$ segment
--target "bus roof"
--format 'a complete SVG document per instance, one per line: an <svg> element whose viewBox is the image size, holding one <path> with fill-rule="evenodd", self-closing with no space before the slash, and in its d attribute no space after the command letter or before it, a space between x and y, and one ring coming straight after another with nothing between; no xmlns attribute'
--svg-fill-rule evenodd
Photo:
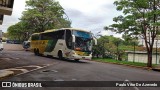
<svg viewBox="0 0 160 90"><path fill-rule="evenodd" d="M61 28L59 29L55 29L47 30L43 32L40 33L43 33L50 32L62 30L68 30L66 29L73 30L79 31L90 32L82 29L72 28Z"/></svg>
<svg viewBox="0 0 160 90"><path fill-rule="evenodd" d="M34 33L31 35L35 35L43 33L47 33L56 31L65 30L74 30L78 31L89 32L89 31L83 29L73 28L61 28L59 29L54 29L43 31L45 32Z"/></svg>
<svg viewBox="0 0 160 90"><path fill-rule="evenodd" d="M33 33L32 35L41 34L39 33Z"/></svg>

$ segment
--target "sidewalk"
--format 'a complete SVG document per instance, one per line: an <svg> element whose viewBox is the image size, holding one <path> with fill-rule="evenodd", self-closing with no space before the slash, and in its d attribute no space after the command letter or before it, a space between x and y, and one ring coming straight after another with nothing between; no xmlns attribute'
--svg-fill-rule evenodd
<svg viewBox="0 0 160 90"><path fill-rule="evenodd" d="M137 68L141 68L149 70L160 71L160 64L156 66L151 68L147 67L140 66L130 65L118 63L109 62L105 62L93 60L92 61L105 63L115 64L120 65L128 66Z"/></svg>
<svg viewBox="0 0 160 90"><path fill-rule="evenodd" d="M13 71L1 70L0 71L0 79L2 79L6 77L14 74L14 72Z"/></svg>
<svg viewBox="0 0 160 90"><path fill-rule="evenodd" d="M10 44L4 43L3 46L4 50L13 51L20 51L24 50L24 49L21 44Z"/></svg>

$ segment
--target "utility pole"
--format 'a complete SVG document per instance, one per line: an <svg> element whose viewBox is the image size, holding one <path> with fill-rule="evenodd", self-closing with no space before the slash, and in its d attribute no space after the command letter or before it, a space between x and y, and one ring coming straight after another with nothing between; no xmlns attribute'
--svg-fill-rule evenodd
<svg viewBox="0 0 160 90"><path fill-rule="evenodd" d="M117 61L119 56L118 49L118 41L117 43Z"/></svg>
<svg viewBox="0 0 160 90"><path fill-rule="evenodd" d="M135 62L135 40L134 42L134 53L133 58L133 62Z"/></svg>
<svg viewBox="0 0 160 90"><path fill-rule="evenodd" d="M158 40L157 38L156 45L156 65L157 63L157 44Z"/></svg>

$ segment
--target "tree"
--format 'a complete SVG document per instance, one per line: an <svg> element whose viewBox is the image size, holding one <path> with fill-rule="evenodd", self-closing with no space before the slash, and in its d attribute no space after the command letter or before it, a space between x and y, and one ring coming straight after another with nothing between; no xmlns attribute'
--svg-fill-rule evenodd
<svg viewBox="0 0 160 90"><path fill-rule="evenodd" d="M138 35L144 38L147 52L148 54L148 62L147 66L150 67L152 67L152 54L154 41L158 32L158 31L160 24L160 0L118 0L120 1L116 1L113 3L117 6L117 10L119 11L123 11L124 15L123 16L121 15L117 17L113 18L113 22L114 21L117 23L105 27L106 30L111 30L118 33L123 33L127 35L133 36L134 37Z"/></svg>
<svg viewBox="0 0 160 90"><path fill-rule="evenodd" d="M116 58L115 57L116 54L118 60L121 60L121 57L124 51L125 50L123 50L120 48L116 46L120 46L121 47L123 42L124 41L118 38L116 38L112 36L100 36L100 38L98 38L98 45L94 46L93 49L94 50L93 55L96 55L98 58L98 55L102 55L104 59L104 57Z"/></svg>
<svg viewBox="0 0 160 90"><path fill-rule="evenodd" d="M29 30L25 27L27 27L27 24L26 23L21 21L21 22L16 23L16 24L9 27L7 31L8 36L7 34L7 36L9 39L22 41L22 42L26 40L28 40L29 36L29 32L28 34Z"/></svg>
<svg viewBox="0 0 160 90"><path fill-rule="evenodd" d="M26 0L27 6L28 8L23 13L22 17L20 18L20 22L16 23L16 24L9 27L8 30L7 29L9 35L8 36L10 39L19 40L21 41L28 40L29 36L33 33L38 32L43 32L45 30L57 28L61 28L70 27L71 23L71 22L68 17L65 13L64 10L60 4L54 0L28 0L27 2Z"/></svg>
<svg viewBox="0 0 160 90"><path fill-rule="evenodd" d="M58 2L54 0L28 0L30 1L26 1L27 7L28 7L26 11L24 11L22 17L19 19L21 20L28 23L29 29L32 29L34 33L35 32L43 32L44 30L56 28L61 28L70 27L71 23L71 22L68 17L65 13L63 8L62 7L59 3L60 2Z"/></svg>
<svg viewBox="0 0 160 90"><path fill-rule="evenodd" d="M100 36L100 39L99 37L97 41L99 42L97 44L99 45L95 45L93 48L93 55L96 55L98 59L99 55L103 55L102 56L104 59L106 50L105 46L107 42L108 44L108 37L106 36Z"/></svg>
<svg viewBox="0 0 160 90"><path fill-rule="evenodd" d="M119 38L113 37L115 36L109 35L111 36L101 36L97 39L98 43L98 45L94 46L93 47L93 56L97 56L97 59L99 55L101 55L106 58L113 58L121 61L123 58L123 60L126 59L125 52L126 50L133 51L135 46L136 46L136 49L138 49L137 44L137 42L135 43L132 42L134 41L129 41L133 43L131 43L126 44L126 41Z"/></svg>
<svg viewBox="0 0 160 90"><path fill-rule="evenodd" d="M122 35L122 37L124 40L123 44L126 45L130 45L132 46L136 45L137 47L138 43L138 38L129 36L130 35L124 35L126 34Z"/></svg>

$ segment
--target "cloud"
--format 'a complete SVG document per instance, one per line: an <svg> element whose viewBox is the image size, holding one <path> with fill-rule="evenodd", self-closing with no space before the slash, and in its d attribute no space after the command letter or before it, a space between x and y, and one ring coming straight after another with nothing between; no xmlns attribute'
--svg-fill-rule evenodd
<svg viewBox="0 0 160 90"><path fill-rule="evenodd" d="M112 18L117 16L121 14L121 12L116 11L116 8L114 4L113 6L113 2L116 0L77 0L57 0L65 10L66 13L69 18L72 22L72 24L71 26L75 28L80 28L85 29L89 31L91 31L95 34L100 31L104 32L101 34L105 35L109 35L113 34L114 35L115 33L108 31L104 31L104 26L106 26L110 25L114 23L112 19ZM4 19L3 25L0 26L0 29L6 32L7 28L12 25L18 22L19 21L18 18L20 18L22 14L22 10L23 12L25 9L25 1L27 0L15 0L12 16L5 16Z"/></svg>
<svg viewBox="0 0 160 90"><path fill-rule="evenodd" d="M103 31L104 26L107 26L112 24L113 22L112 18L119 15L117 14L120 14L120 12L117 12L115 6L113 4L114 0L78 0L80 1L72 0L58 0L62 6L64 9L65 7L65 11L69 17L72 21L72 27L79 28L81 28L86 29L90 31L90 30L94 33L96 33L98 31ZM105 34L111 33L107 31L104 32L108 32Z"/></svg>

